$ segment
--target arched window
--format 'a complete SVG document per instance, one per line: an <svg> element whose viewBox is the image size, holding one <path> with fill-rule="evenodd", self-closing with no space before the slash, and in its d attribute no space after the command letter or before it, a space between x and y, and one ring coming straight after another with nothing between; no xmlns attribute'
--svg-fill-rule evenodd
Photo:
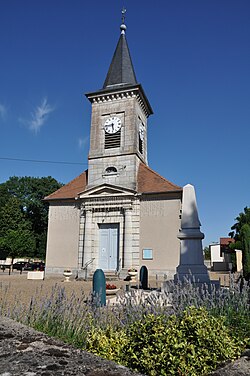
<svg viewBox="0 0 250 376"><path fill-rule="evenodd" d="M117 169L115 167L111 166L107 168L106 167L105 174L117 174Z"/></svg>

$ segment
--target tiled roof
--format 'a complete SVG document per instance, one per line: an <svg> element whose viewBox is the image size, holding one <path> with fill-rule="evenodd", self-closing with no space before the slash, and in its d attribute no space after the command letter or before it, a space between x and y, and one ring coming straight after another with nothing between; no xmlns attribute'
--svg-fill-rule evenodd
<svg viewBox="0 0 250 376"><path fill-rule="evenodd" d="M137 180L137 191L140 193L149 193L177 191L182 191L181 187L174 184L167 180L157 173L151 169L143 163L140 163Z"/></svg>
<svg viewBox="0 0 250 376"><path fill-rule="evenodd" d="M151 169L143 163L140 163L137 179L137 191L140 193L146 193L169 192L180 191L183 189L167 180ZM44 199L49 201L63 199L73 199L78 196L78 194L82 192L86 189L88 180L88 169L81 174L73 180L59 189L48 196Z"/></svg>
<svg viewBox="0 0 250 376"><path fill-rule="evenodd" d="M62 187L45 198L45 200L70 199L74 199L78 194L79 193L85 190L87 184L87 180L88 170L84 171L84 172L74 179L67 184Z"/></svg>
<svg viewBox="0 0 250 376"><path fill-rule="evenodd" d="M236 241L232 238L228 237L223 237L225 238L220 238L220 245L222 246L226 246L230 244L230 243L234 243Z"/></svg>

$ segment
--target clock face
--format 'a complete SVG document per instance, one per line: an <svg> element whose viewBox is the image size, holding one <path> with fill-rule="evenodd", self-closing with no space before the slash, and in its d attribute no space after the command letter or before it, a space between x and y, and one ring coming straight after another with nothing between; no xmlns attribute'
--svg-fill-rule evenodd
<svg viewBox="0 0 250 376"><path fill-rule="evenodd" d="M144 138L144 128L142 124L140 124L139 129L139 135L141 140L145 139Z"/></svg>
<svg viewBox="0 0 250 376"><path fill-rule="evenodd" d="M117 132L121 129L121 119L120 119L117 117L110 117L105 121L104 128L107 133L112 134L116 133Z"/></svg>

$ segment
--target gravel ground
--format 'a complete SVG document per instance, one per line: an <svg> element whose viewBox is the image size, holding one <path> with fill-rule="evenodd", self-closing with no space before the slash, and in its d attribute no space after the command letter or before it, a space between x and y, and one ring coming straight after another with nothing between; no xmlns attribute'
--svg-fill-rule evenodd
<svg viewBox="0 0 250 376"><path fill-rule="evenodd" d="M27 272L22 273L15 271L10 275L8 274L8 270L4 271L6 272L0 271L0 300L5 294L10 303L18 300L28 304L32 296L41 296L50 295L53 288L56 285L64 288L67 295L73 291L76 295L82 295L83 292L87 296L92 292L92 281L78 281L71 277L71 281L68 283L64 281L66 279L62 276L48 276L43 280L27 280ZM228 285L228 279L229 277L227 273L210 273L212 280L221 280L222 285ZM107 283L115 284L118 288L125 289L128 282L121 280L115 281L107 281ZM149 278L149 287L160 287L162 282L159 278L158 282L155 278ZM106 299L109 299L108 295Z"/></svg>
<svg viewBox="0 0 250 376"><path fill-rule="evenodd" d="M48 276L43 280L27 280L27 272L20 273L15 271L10 276L7 271L4 272L0 271L0 299L5 295L9 302L13 302L17 300L28 304L33 296L38 296L42 297L50 294L52 290L55 285L64 288L67 295L70 295L72 291L77 295L81 296L83 292L87 296L91 293L92 289L92 281L77 281L72 278L70 282L64 282L65 278L62 276ZM126 281L110 281L107 283L114 283L117 287L125 289Z"/></svg>
<svg viewBox="0 0 250 376"><path fill-rule="evenodd" d="M92 290L92 281L78 281L71 277L69 282L65 282L64 276L46 276L44 280L27 280L27 272L22 273L15 271L9 275L7 270L4 272L0 270L0 298L4 296L10 302L19 301L23 303L29 304L31 297L38 296L42 297L51 294L53 287L57 286L65 289L67 296L70 296L73 291L76 296L82 296L83 292L86 297L88 297ZM121 280L117 280L115 281L107 281L107 283L114 284L119 288L125 290L126 286L129 282ZM161 282L154 279L149 280L149 287L160 287ZM107 300L113 298L107 295Z"/></svg>

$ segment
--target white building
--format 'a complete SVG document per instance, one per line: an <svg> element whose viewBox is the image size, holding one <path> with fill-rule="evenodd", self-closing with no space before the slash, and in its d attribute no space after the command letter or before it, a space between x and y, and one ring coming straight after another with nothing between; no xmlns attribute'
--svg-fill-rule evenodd
<svg viewBox="0 0 250 376"><path fill-rule="evenodd" d="M234 249L233 251L230 247L230 243L234 243L234 239L226 237L222 237L218 243L214 243L209 246L211 255L211 266L213 271L230 271L233 269L238 272L242 270L242 254L241 250Z"/></svg>

